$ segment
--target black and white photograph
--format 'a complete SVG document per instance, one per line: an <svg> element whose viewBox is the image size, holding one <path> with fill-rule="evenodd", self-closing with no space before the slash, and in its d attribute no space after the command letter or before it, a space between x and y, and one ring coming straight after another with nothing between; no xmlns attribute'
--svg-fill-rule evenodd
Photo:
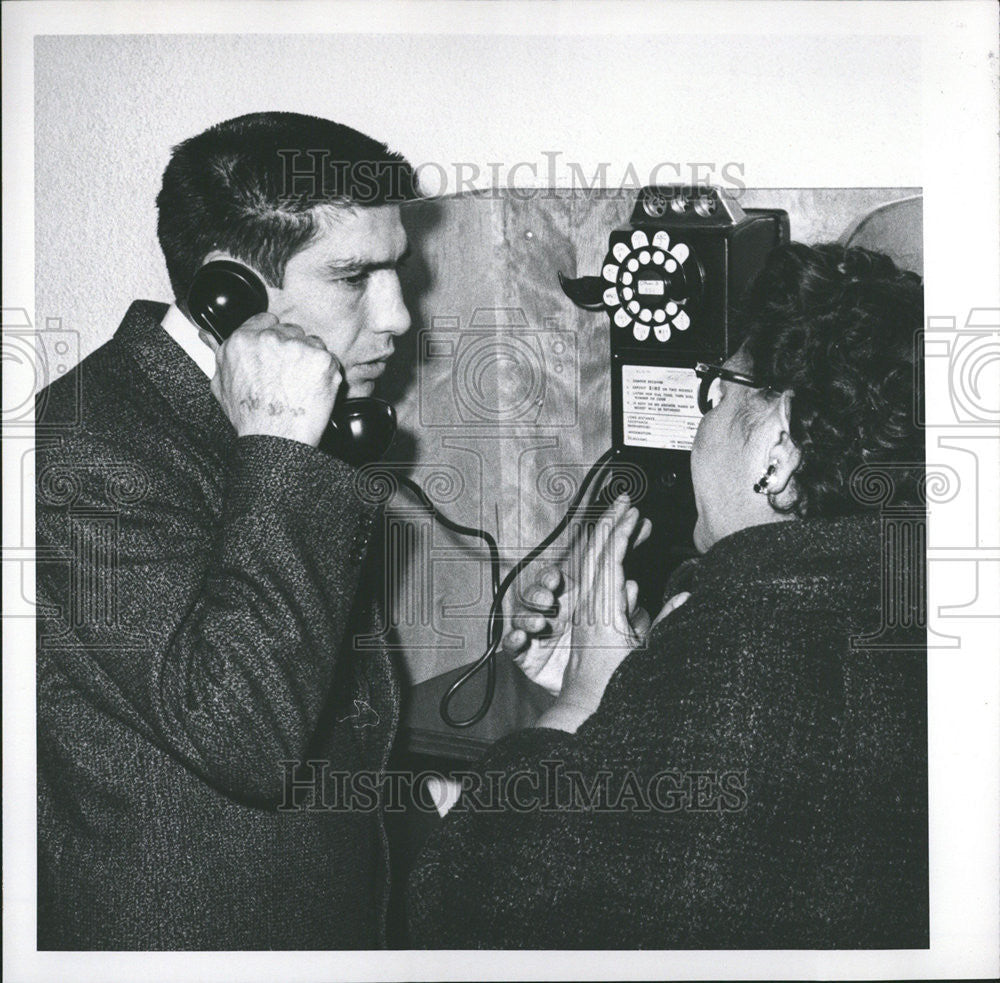
<svg viewBox="0 0 1000 983"><path fill-rule="evenodd" d="M660 2L389 0L382 2L3 2L4 974L11 980L991 979L1000 974L1000 197L998 10L992 3Z"/></svg>

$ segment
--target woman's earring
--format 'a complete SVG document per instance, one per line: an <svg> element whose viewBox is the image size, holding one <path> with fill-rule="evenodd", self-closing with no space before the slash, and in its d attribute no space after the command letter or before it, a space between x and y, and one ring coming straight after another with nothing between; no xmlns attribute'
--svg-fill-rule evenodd
<svg viewBox="0 0 1000 983"><path fill-rule="evenodd" d="M771 478L776 471L776 463L771 463L766 472L753 487L754 492L760 494L766 492L767 486Z"/></svg>

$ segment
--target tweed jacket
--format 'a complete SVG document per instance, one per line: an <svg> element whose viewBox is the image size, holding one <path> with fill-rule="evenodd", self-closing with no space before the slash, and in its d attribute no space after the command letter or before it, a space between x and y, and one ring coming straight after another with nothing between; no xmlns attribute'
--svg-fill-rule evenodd
<svg viewBox="0 0 1000 983"><path fill-rule="evenodd" d="M159 325L165 306L136 301L112 339L38 397L37 537L38 942L41 949L285 949L374 948L383 944L389 873L384 831L376 808L331 808L322 786L328 772L384 769L398 714L398 685L373 624L371 597L361 585L364 556L378 509L356 493L356 470L302 443L264 436L238 438L198 369Z"/></svg>
<svg viewBox="0 0 1000 983"><path fill-rule="evenodd" d="M928 946L926 635L912 609L883 606L895 575L892 557L883 557L879 516L762 525L730 535L679 573L670 589L692 591L688 601L655 627L645 648L631 653L613 674L598 710L573 734L542 728L520 731L498 742L464 781L466 791L421 854L408 886L412 941L431 948L891 948Z"/></svg>

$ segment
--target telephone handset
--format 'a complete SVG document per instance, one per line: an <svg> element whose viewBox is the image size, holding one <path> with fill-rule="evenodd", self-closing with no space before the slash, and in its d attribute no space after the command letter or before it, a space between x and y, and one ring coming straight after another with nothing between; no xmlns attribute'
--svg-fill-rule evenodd
<svg viewBox="0 0 1000 983"><path fill-rule="evenodd" d="M256 273L241 263L229 260L214 260L204 265L197 271L189 291L187 300L189 313L197 325L207 330L220 344L249 318L268 309L268 298L265 286ZM321 449L347 462L358 465L374 462L382 458L392 442L396 431L396 416L394 408L386 401L372 397L338 398L330 422L319 445Z"/></svg>

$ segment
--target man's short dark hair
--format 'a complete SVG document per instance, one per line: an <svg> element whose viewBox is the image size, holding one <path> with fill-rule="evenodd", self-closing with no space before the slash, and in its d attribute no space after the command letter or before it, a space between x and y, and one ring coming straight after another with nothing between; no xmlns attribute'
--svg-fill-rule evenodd
<svg viewBox="0 0 1000 983"><path fill-rule="evenodd" d="M317 231L315 209L326 204L348 208L400 203L418 196L413 168L401 155L389 150L387 146L347 126L317 117L285 112L266 112L246 115L222 122L176 146L164 173L162 188L157 198L159 239L174 294L182 307L194 275L208 253L219 249L256 268L272 286L281 286L287 261L310 241Z"/></svg>

